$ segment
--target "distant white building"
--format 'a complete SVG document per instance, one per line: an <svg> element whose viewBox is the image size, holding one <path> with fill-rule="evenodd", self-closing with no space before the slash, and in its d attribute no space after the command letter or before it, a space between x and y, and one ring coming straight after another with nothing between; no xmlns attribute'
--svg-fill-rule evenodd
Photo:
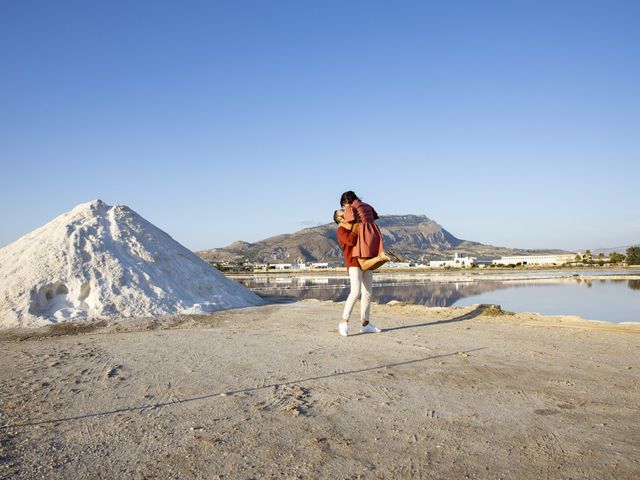
<svg viewBox="0 0 640 480"><path fill-rule="evenodd" d="M413 265L412 264L408 262L389 262L385 264L385 267L396 268L409 268Z"/></svg>
<svg viewBox="0 0 640 480"><path fill-rule="evenodd" d="M460 257L456 251L453 260L444 260L430 261L429 266L432 268L439 268L454 267L452 268L461 267L470 267L476 265L477 257Z"/></svg>
<svg viewBox="0 0 640 480"><path fill-rule="evenodd" d="M311 268L316 269L327 269L329 266L328 262L313 262L315 263L311 263Z"/></svg>
<svg viewBox="0 0 640 480"><path fill-rule="evenodd" d="M575 254L561 254L559 255L543 255L521 256L504 256L499 259L493 260L491 264L498 265L503 265L516 264L520 263L524 265L561 265L565 263L573 261L575 258Z"/></svg>
<svg viewBox="0 0 640 480"><path fill-rule="evenodd" d="M286 270L294 268L292 267L294 266L290 263L279 263L275 264L270 264L270 267L275 269L278 270Z"/></svg>

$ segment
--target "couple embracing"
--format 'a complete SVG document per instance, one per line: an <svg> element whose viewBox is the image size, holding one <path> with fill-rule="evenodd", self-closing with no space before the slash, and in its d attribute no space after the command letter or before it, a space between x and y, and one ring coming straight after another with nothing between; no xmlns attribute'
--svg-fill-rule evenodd
<svg viewBox="0 0 640 480"><path fill-rule="evenodd" d="M341 336L348 336L348 321L356 301L361 296L361 318L362 324L360 332L365 333L378 333L382 331L369 321L373 271L389 261L401 261L397 256L383 247L382 237L379 227L374 223L379 217L373 207L361 201L353 191L348 191L342 194L340 201L342 208L334 212L334 221L338 224L337 235L338 243L342 249L345 263L349 274L351 290L346 302L338 329Z"/></svg>

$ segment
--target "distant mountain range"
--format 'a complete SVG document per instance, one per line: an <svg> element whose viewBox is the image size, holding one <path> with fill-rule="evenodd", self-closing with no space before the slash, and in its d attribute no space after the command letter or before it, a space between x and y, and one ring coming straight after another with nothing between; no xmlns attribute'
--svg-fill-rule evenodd
<svg viewBox="0 0 640 480"><path fill-rule="evenodd" d="M454 252L484 259L498 258L507 255L530 255L568 253L562 250L533 250L498 247L460 239L453 235L436 222L423 215L390 215L381 217L377 222L382 232L385 247L399 254L409 261L422 262L453 257ZM278 235L253 243L237 241L223 248L215 248L201 251L197 254L209 262L247 261L255 263L342 262L342 253L336 239L336 224L330 223L324 225L303 229L294 233Z"/></svg>
<svg viewBox="0 0 640 480"><path fill-rule="evenodd" d="M593 255L595 255L601 253L605 255L608 255L612 253L618 253L625 254L627 249L631 247L636 247L640 246L640 244L637 244L633 245L629 245L616 247L592 249L591 251Z"/></svg>

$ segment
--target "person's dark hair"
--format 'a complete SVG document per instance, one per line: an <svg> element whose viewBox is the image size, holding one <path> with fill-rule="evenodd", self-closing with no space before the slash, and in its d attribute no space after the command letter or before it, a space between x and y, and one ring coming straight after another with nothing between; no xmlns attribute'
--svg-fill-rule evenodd
<svg viewBox="0 0 640 480"><path fill-rule="evenodd" d="M339 218L339 214L340 210L335 210L334 212L333 219L336 224L338 224L340 223Z"/></svg>
<svg viewBox="0 0 640 480"><path fill-rule="evenodd" d="M350 204L355 200L359 200L359 199L356 194L352 191L346 191L341 195L340 204L342 207L346 204Z"/></svg>

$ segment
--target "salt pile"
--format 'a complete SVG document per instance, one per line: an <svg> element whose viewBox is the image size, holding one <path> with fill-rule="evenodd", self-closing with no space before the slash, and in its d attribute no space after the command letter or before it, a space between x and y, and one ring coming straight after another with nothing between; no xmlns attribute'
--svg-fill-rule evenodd
<svg viewBox="0 0 640 480"><path fill-rule="evenodd" d="M262 303L260 298L244 287L228 279L221 273L129 208L121 205L110 206L98 199L78 206L0 250L0 327L35 326L82 318L152 316L157 315L206 312L224 309L258 305Z"/></svg>

